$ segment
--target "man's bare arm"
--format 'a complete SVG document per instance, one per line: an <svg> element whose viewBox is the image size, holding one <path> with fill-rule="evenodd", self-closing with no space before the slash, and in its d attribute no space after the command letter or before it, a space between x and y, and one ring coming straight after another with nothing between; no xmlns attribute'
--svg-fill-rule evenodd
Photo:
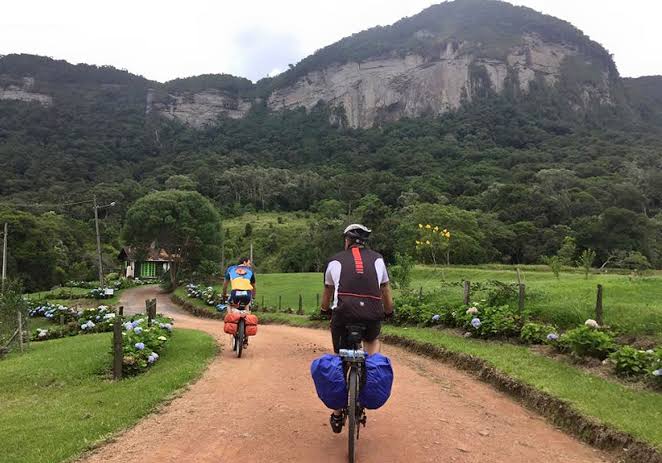
<svg viewBox="0 0 662 463"><path fill-rule="evenodd" d="M393 302L391 289L388 282L382 285L381 288L382 299L385 313L389 314L393 313Z"/></svg>
<svg viewBox="0 0 662 463"><path fill-rule="evenodd" d="M321 305L321 309L327 312L330 308L331 303L334 293L334 286L325 285L322 297Z"/></svg>

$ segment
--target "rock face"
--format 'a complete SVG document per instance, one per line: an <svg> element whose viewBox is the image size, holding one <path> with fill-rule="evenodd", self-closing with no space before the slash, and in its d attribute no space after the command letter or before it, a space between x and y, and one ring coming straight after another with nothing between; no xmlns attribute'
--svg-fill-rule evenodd
<svg viewBox="0 0 662 463"><path fill-rule="evenodd" d="M206 90L201 92L189 94L170 94L160 102L155 101L153 91L148 92L146 104L146 112L156 111L160 115L169 119L177 120L188 125L198 128L202 128L207 125L213 124L222 116L236 119L244 117L253 105L251 101L235 97L216 90Z"/></svg>
<svg viewBox="0 0 662 463"><path fill-rule="evenodd" d="M530 34L523 37L521 44L510 49L504 60L480 57L473 53L478 44L463 42L448 42L438 56L429 57L413 54L407 56L348 63L309 73L290 86L275 90L267 100L271 110L292 109L300 106L310 109L322 100L333 106L340 106L344 108L348 124L353 127L369 127L377 123L428 114L440 114L459 107L466 101L471 101L478 93L487 89L500 94L510 82L522 93L528 93L531 82L537 80L551 87L560 81L565 60L580 54L571 46L544 42L537 36ZM581 97L585 106L595 99L603 104L611 102L609 75L604 71L601 84L585 86Z"/></svg>
<svg viewBox="0 0 662 463"><path fill-rule="evenodd" d="M33 92L32 89L34 85L34 78L30 77L24 77L22 86L10 84L5 87L0 87L0 100L14 100L28 102L36 102L46 106L52 104L52 97L49 95Z"/></svg>

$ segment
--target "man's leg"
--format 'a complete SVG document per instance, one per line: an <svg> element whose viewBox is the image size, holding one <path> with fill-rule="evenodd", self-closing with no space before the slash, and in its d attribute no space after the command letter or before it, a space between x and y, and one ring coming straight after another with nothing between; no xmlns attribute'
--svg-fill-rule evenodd
<svg viewBox="0 0 662 463"><path fill-rule="evenodd" d="M376 339L372 341L363 341L363 344L364 348L368 355L372 355L376 353L380 352L381 344L379 340L380 339Z"/></svg>
<svg viewBox="0 0 662 463"><path fill-rule="evenodd" d="M366 331L364 334L363 346L367 354L370 355L380 352L381 344L378 338L381 331L381 321L372 321L365 323Z"/></svg>

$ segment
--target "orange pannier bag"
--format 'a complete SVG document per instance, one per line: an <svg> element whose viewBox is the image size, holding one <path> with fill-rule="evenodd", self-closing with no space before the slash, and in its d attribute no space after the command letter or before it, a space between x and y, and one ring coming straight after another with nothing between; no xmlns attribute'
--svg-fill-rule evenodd
<svg viewBox="0 0 662 463"><path fill-rule="evenodd" d="M258 317L252 314L248 314L245 318L245 334L248 336L254 336L257 334L258 322Z"/></svg>
<svg viewBox="0 0 662 463"><path fill-rule="evenodd" d="M225 315L224 321L224 332L231 335L236 335L238 328L238 323L242 315L233 312Z"/></svg>

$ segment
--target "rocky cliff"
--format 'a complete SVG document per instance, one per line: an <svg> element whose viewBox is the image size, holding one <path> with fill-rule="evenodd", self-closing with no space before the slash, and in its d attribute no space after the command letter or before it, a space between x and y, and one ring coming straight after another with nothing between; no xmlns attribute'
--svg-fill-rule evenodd
<svg viewBox="0 0 662 463"><path fill-rule="evenodd" d="M427 57L418 54L333 65L323 70L311 72L300 78L292 85L275 90L268 99L269 107L274 110L291 109L302 106L310 110L320 99L332 105L344 107L348 124L353 127L370 127L376 123L407 117L415 117L425 114L440 114L459 107L487 91L499 94L508 86L513 86L523 94L528 93L531 83L536 81L551 87L559 84L563 76L563 68L568 59L579 55L578 50L570 45L546 42L536 35L528 34L522 37L521 44L509 49L504 59L483 58L475 53L477 43L449 41L437 56ZM606 105L611 102L608 70L604 70L596 83L583 85L582 93L585 105L596 100Z"/></svg>

